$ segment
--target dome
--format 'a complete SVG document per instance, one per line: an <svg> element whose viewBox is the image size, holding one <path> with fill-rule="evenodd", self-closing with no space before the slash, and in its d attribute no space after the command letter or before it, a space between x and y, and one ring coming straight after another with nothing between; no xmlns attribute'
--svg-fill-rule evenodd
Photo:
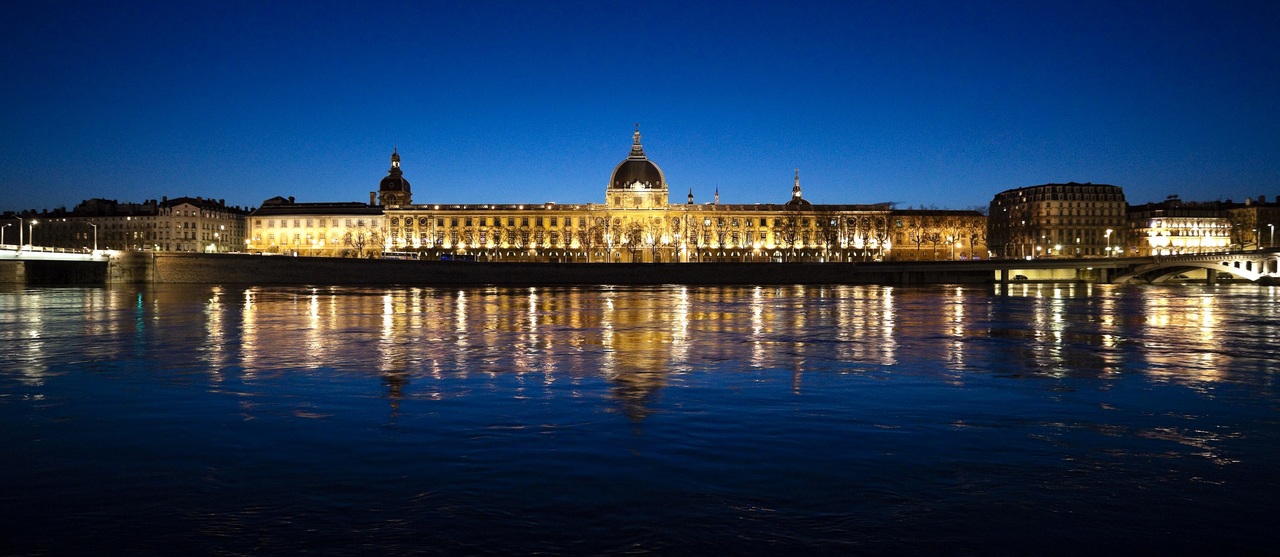
<svg viewBox="0 0 1280 557"><path fill-rule="evenodd" d="M380 192L394 191L411 192L411 187L409 181L404 178L400 175L389 175L381 180L379 187Z"/></svg>
<svg viewBox="0 0 1280 557"><path fill-rule="evenodd" d="M391 167L388 172L388 176L384 177L379 184L379 192L400 192L411 193L411 187L409 181L403 177L403 174L400 168L400 157L397 150L393 150L391 157Z"/></svg>
<svg viewBox="0 0 1280 557"><path fill-rule="evenodd" d="M611 176L609 184L609 189L666 189L667 187L664 176L660 168L646 157L640 143L641 136L637 128L633 135L634 141L630 155L616 166Z"/></svg>

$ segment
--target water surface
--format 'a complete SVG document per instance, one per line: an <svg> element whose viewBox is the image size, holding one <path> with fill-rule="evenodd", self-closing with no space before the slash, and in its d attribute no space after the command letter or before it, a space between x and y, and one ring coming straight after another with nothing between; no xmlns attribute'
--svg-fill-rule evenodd
<svg viewBox="0 0 1280 557"><path fill-rule="evenodd" d="M1280 289L1247 285L1148 287L1014 284L1004 295L985 287L334 288L133 287L33 289L0 291L0 473L4 555L127 552L218 554L574 554L947 553L1273 553L1278 540L1272 521L1280 488L1280 400L1276 392Z"/></svg>

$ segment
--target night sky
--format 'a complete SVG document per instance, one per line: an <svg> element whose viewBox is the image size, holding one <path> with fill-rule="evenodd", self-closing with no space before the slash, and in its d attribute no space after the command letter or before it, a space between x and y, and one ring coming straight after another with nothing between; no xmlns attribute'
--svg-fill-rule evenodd
<svg viewBox="0 0 1280 557"><path fill-rule="evenodd" d="M816 203L897 203L899 207L984 207L999 190L1070 180L1120 185L1134 205L1177 195L1188 201L1280 196L1280 2L1195 1L831 2L349 2L73 2L22 0L5 3L0 20L0 210L69 208L92 196L129 201L185 196L223 198L231 205L254 206L277 194L303 201L368 201L397 146L417 203L602 203L610 171L628 154L634 122L639 122L647 155L663 168L678 204L691 188L701 204L719 188L722 203L785 203L798 167L806 198Z"/></svg>

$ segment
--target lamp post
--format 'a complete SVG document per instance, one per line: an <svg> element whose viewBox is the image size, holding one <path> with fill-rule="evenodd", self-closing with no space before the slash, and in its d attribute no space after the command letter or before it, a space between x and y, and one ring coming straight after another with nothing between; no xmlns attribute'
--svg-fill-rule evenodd
<svg viewBox="0 0 1280 557"><path fill-rule="evenodd" d="M1109 258L1112 254L1111 243L1110 238L1113 231L1112 229L1108 229L1105 231L1105 235L1107 242L1107 254Z"/></svg>
<svg viewBox="0 0 1280 557"><path fill-rule="evenodd" d="M28 231L27 240L32 250L34 249L34 237L33 230L35 225L39 222L33 218L28 225Z"/></svg>
<svg viewBox="0 0 1280 557"><path fill-rule="evenodd" d="M4 245L3 237L4 233L4 229L8 228L8 227L12 226L12 222L7 224L2 225L4 226L0 226L0 245Z"/></svg>
<svg viewBox="0 0 1280 557"><path fill-rule="evenodd" d="M24 219L18 216L19 224L18 228L19 234L19 238L18 251L21 251L24 244L23 233L23 228Z"/></svg>
<svg viewBox="0 0 1280 557"><path fill-rule="evenodd" d="M1275 229L1274 224L1268 224L1270 231L1270 236L1269 240L1268 247L1274 247L1274 231Z"/></svg>
<svg viewBox="0 0 1280 557"><path fill-rule="evenodd" d="M87 222L89 226L93 227L94 238L93 249L93 253L95 256L98 250L97 247L97 237L98 227L95 223Z"/></svg>

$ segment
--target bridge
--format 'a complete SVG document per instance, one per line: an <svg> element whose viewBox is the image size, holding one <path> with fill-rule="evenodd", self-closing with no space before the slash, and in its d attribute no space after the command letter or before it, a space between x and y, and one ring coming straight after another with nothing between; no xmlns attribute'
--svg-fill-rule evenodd
<svg viewBox="0 0 1280 557"><path fill-rule="evenodd" d="M24 245L11 245L0 245L0 283L35 283L44 284L99 283L105 282L109 260L113 252L106 250L80 250Z"/></svg>
<svg viewBox="0 0 1280 557"><path fill-rule="evenodd" d="M1262 250L1239 252L1229 252L1214 254L1195 254L1151 257L1145 262L1114 278L1113 283L1136 282L1160 283L1178 277L1189 271L1203 269L1208 283L1212 283L1221 278L1236 278L1255 282L1265 278L1273 279L1280 278L1280 249L1271 248Z"/></svg>

